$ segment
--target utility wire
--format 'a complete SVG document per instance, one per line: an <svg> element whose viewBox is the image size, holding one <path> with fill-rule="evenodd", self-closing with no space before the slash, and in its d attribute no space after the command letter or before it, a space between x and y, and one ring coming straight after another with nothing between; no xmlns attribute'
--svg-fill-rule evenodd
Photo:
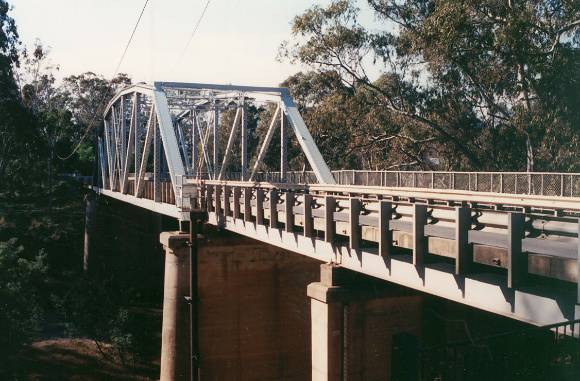
<svg viewBox="0 0 580 381"><path fill-rule="evenodd" d="M209 5L211 2L211 0L208 0L200 16L197 21L193 30L190 36L179 57L176 62L175 61L174 67L179 63L185 54L194 37L195 36L200 25L205 15Z"/></svg>
<svg viewBox="0 0 580 381"><path fill-rule="evenodd" d="M70 154L64 157L58 155L59 159L63 160L67 160L71 158L77 151L81 145L88 136L90 131L93 129L95 122L95 118L98 112L104 104L105 101L109 95L112 86L108 86L106 91L103 95L99 103L99 106L95 109L90 122L84 132L79 141L73 150ZM145 0L145 1L138 18L133 28L132 32L126 45L119 61L111 78L111 82L118 73L119 69L123 62L127 52L132 42L133 38L148 4L150 0Z"/></svg>

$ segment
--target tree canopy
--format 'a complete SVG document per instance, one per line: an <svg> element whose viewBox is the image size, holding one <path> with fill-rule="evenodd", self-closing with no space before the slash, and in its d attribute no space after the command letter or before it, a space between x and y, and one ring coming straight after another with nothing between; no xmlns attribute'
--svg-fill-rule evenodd
<svg viewBox="0 0 580 381"><path fill-rule="evenodd" d="M332 143L332 150L345 153L341 165L379 168L403 166L430 169L550 170L573 171L580 168L577 95L580 91L580 5L575 1L420 0L368 0L367 4L382 27L377 30L361 24L356 0L336 0L326 7L314 6L295 18L292 25L295 43L284 42L280 51L280 57L308 65L314 72L293 77L286 82L300 99L305 89L319 89L320 99L311 94L302 105L316 132L326 140L343 142L340 147ZM368 74L371 66L379 67L381 75L373 81Z"/></svg>

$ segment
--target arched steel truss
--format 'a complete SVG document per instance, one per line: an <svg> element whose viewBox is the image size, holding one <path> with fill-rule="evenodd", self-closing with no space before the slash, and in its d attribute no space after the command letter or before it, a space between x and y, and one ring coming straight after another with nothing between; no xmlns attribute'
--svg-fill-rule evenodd
<svg viewBox="0 0 580 381"><path fill-rule="evenodd" d="M99 167L101 188L141 198L146 192L155 201L160 201L167 190L163 188L162 182L171 181L171 191L177 206L181 204L179 188L185 178L216 180L231 179L233 175L226 170L236 149L234 142L240 139L239 158L237 180L248 181L254 180L277 130L280 130L281 148L280 171L283 176L288 170L287 158L288 128L292 129L303 152L320 184L334 184L335 180L318 149L287 89L283 88L181 83L156 82L153 86L142 84L133 85L119 92L108 104L104 113L104 126L98 138ZM274 104L276 108L252 168L249 167L247 139L247 107L250 102L263 102ZM236 109L233 124L227 126L220 120L223 112ZM218 140L219 131L225 129L229 136L226 147L221 146ZM153 188L152 192L145 189L149 181Z"/></svg>

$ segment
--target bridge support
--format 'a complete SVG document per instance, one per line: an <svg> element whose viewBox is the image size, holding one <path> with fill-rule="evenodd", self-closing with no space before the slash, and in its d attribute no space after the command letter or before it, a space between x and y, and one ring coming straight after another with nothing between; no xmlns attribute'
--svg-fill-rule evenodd
<svg viewBox="0 0 580 381"><path fill-rule="evenodd" d="M337 381L345 379L343 366L344 334L344 308L349 296L346 288L339 286L340 282L338 279L341 273L340 269L324 263L321 267L321 282L309 284L307 291L308 295L311 299L311 324L312 346L312 381Z"/></svg>
<svg viewBox="0 0 580 381"><path fill-rule="evenodd" d="M422 297L408 292L402 289L377 284L375 280L365 278L331 264L322 264L321 269L320 282L312 283L306 288L311 301L312 381L326 381L391 379L393 338L398 334L402 333L419 338L421 331L421 313Z"/></svg>
<svg viewBox="0 0 580 381"><path fill-rule="evenodd" d="M85 211L85 219L84 242L83 265L83 271L88 272L94 262L94 258L91 258L91 255L94 255L93 245L92 240L94 236L95 232L95 222L97 205L97 201L94 192L90 191L85 195L85 204L86 202Z"/></svg>
<svg viewBox="0 0 580 381"><path fill-rule="evenodd" d="M160 236L160 241L163 246L165 254L164 296L163 307L162 338L160 381L187 380L190 376L190 334L188 307L185 298L190 294L190 253L188 245L189 238L188 234L176 232L163 232Z"/></svg>

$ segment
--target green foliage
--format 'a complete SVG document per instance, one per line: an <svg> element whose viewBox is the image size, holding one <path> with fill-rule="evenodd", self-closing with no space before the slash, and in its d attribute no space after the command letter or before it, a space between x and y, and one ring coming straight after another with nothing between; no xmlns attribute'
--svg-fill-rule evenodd
<svg viewBox="0 0 580 381"><path fill-rule="evenodd" d="M43 277L46 272L45 253L41 250L35 257L27 258L23 246L19 245L16 239L0 242L0 328L0 369L8 369L8 363L17 350L31 339L37 331L42 317L42 311L39 296L39 290L43 284Z"/></svg>
<svg viewBox="0 0 580 381"><path fill-rule="evenodd" d="M36 149L33 143L33 129L30 117L20 101L18 90L14 77L14 70L19 62L18 50L19 42L15 22L8 14L10 7L6 1L0 0L0 116L0 156L0 187L11 179L13 174L30 164L30 158L26 155L21 155L22 152L32 151Z"/></svg>
<svg viewBox="0 0 580 381"><path fill-rule="evenodd" d="M152 347L152 343L155 339L151 333L156 327L150 327L126 307L129 303L130 292L122 291L122 285L115 281L113 277L105 280L88 277L81 277L75 280L64 297L60 300L59 304L69 328L69 333L76 336L84 336L93 339L98 345L102 355L109 358L115 358L125 365L148 355L147 351ZM104 343L111 343L112 349L106 349Z"/></svg>
<svg viewBox="0 0 580 381"><path fill-rule="evenodd" d="M302 105L310 115L311 125L327 143L322 149L328 160L340 160L341 151L347 155L340 164L368 168L415 167L419 168L578 171L580 167L579 107L575 106L580 88L580 7L577 1L550 1L508 2L464 0L368 0L368 4L384 28L372 29L361 25L358 20L359 11L354 0L336 0L326 7L314 6L295 18L291 29L298 42L282 44L280 57L309 65L315 72L293 76L287 83L298 98L304 98L304 89L314 89L329 78L338 78L324 96L306 100ZM373 81L367 74L371 65L383 74Z"/></svg>

